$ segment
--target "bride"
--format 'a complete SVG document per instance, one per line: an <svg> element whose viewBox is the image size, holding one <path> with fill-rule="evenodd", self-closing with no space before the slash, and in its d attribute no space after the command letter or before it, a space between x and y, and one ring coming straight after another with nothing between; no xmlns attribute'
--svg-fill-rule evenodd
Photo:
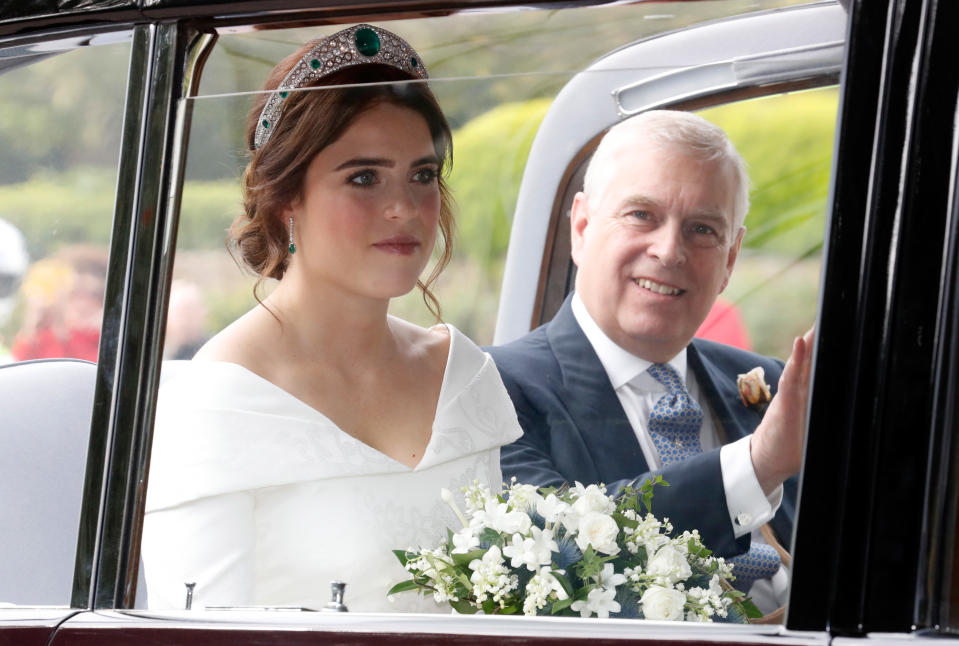
<svg viewBox="0 0 959 646"><path fill-rule="evenodd" d="M244 176L245 212L230 233L238 256L261 277L280 281L267 298L208 342L191 361L167 366L158 402L142 548L150 608L183 608L188 583L194 583L193 606L288 605L318 608L330 600L330 580L347 581L346 602L352 611L431 610L437 605L413 594L387 600L389 587L408 576L390 551L436 542L458 524L438 493L477 480L498 490L500 482L499 447L522 435L514 411L491 358L449 324L425 329L386 314L390 299L418 286L439 321L439 306L428 288L449 259L452 222L449 196L443 180L451 159L451 131L426 82L426 70L419 56L399 37L375 26L358 25L304 46L272 70L262 95L252 110L245 130L252 155ZM420 281L440 229L444 251L428 280Z"/></svg>

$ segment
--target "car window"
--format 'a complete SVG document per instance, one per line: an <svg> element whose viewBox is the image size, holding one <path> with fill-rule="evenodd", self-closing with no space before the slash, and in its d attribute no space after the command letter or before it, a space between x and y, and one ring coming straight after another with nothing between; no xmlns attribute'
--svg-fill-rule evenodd
<svg viewBox="0 0 959 646"><path fill-rule="evenodd" d="M702 110L699 114L725 130L747 162L752 183L750 210L746 219L747 231L731 282L696 335L771 356L788 358L793 339L811 326L816 319L823 238L838 100L838 88L829 88L781 94Z"/></svg>
<svg viewBox="0 0 959 646"><path fill-rule="evenodd" d="M0 408L4 409L0 435L0 530L4 545L0 560L0 605L69 606L98 354L122 124L129 45L126 31L15 47L0 51Z"/></svg>
<svg viewBox="0 0 959 646"><path fill-rule="evenodd" d="M692 6L681 3L540 11L471 12L444 18L390 21L386 26L414 44L430 68L431 84L454 130L454 163L449 182L456 201L457 229L452 260L435 288L445 319L481 345L493 342L499 312L510 305L501 291L513 223L524 214L516 208L530 151L542 121L564 86L598 58L638 40L695 23L757 8L757 3L719 2ZM245 161L242 128L252 98L270 67L308 39L334 32L338 27L265 31L239 29L223 32L205 67L198 96L191 100L192 120L163 355L168 359L189 359L204 342L256 304L255 278L241 269L225 248L225 233L242 208L239 186ZM786 321L804 328L813 316L835 109L836 91L829 88L711 109L703 115L730 130L748 147L750 119L763 112L770 115L754 152L743 151L749 163L764 166L776 153L764 148L770 133L788 125L790 111L816 110L810 135L789 145L805 153L794 165L785 164L756 178L756 202L764 204L752 256L741 282L730 286L728 298L743 313L752 348L780 356ZM779 290L768 281L771 275L795 278L797 311L770 322L758 322L766 314L761 289ZM435 322L417 292L394 301L391 312L424 326ZM710 62L704 53L683 51L679 65L694 68ZM541 186L541 200L549 203L570 185ZM183 577L182 605L191 597L190 577ZM570 156L569 146L555 140L556 156ZM167 363L161 382L176 374L177 364ZM800 3L767 1L758 8L773 8ZM547 266L539 249L532 252L536 266ZM272 288L268 280L259 291L260 298ZM592 132L597 137L609 123L600 124ZM349 582L349 565L341 578ZM793 184L797 176L809 182Z"/></svg>
<svg viewBox="0 0 959 646"><path fill-rule="evenodd" d="M469 13L450 18L393 21L389 24L418 48L430 68L431 84L454 131L454 161L449 183L456 200L456 227L453 261L440 278L436 290L445 318L479 343L492 342L504 262L519 187L528 153L539 124L555 95L572 76L603 55L634 40L738 12L800 3L794 2L741 3L723 2L684 7L680 2L658 7L584 8L546 12ZM329 28L223 34L205 67L199 96L193 102L193 125L181 212L174 279L199 285L207 275L216 288L201 286L207 308L206 335L220 329L254 304L251 278L240 273L223 250L224 233L240 209L237 181L245 162L241 126L251 102L247 93L258 90L272 65L307 40L336 30ZM416 294L394 301L393 312L421 324L432 324L432 317ZM695 66L706 61L703 54L684 51L681 64ZM165 357L178 356L172 348L165 349Z"/></svg>

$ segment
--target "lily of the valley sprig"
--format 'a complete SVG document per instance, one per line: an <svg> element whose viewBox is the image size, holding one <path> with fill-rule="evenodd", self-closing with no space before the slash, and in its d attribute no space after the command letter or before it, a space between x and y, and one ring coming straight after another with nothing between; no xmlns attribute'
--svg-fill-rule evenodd
<svg viewBox="0 0 959 646"><path fill-rule="evenodd" d="M393 551L413 578L394 586L389 595L412 590L432 597L438 603L447 603L460 613L598 616L619 616L666 620L709 621L741 621L760 614L744 595L731 587L732 565L710 554L695 530L674 537L668 519L658 520L651 512L654 485L669 486L659 476L637 489L628 488L618 499L608 495L602 485L539 489L514 481L497 494L475 483L463 488L463 509L447 489L441 495L463 524L458 530L448 529L446 540L436 547L416 547Z"/></svg>

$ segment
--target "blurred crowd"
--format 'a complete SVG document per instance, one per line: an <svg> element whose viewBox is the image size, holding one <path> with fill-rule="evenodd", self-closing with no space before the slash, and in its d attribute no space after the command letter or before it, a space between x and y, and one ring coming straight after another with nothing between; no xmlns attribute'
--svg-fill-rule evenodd
<svg viewBox="0 0 959 646"><path fill-rule="evenodd" d="M66 244L45 257L31 260L26 240L20 231L7 221L0 219L0 363L45 358L74 358L96 362L98 355L109 253L102 245ZM192 282L177 280L172 284L164 358L189 359L206 339L207 310L201 290Z"/></svg>

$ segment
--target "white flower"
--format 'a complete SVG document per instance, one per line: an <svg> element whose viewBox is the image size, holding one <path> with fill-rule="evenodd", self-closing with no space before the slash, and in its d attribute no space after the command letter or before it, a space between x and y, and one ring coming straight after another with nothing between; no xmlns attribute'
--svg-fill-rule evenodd
<svg viewBox="0 0 959 646"><path fill-rule="evenodd" d="M608 618L610 612L619 612L621 608L620 604L614 600L616 590L597 587L590 590L585 601L580 600L572 603L570 607L574 612L580 612L582 618L589 617L594 613L601 618Z"/></svg>
<svg viewBox="0 0 959 646"><path fill-rule="evenodd" d="M720 557L710 557L705 560L707 565L714 563L717 565L717 573L719 577L728 579L732 576L733 564L726 562L724 558Z"/></svg>
<svg viewBox="0 0 959 646"><path fill-rule="evenodd" d="M662 585L670 585L687 579L692 573L690 566L685 555L672 544L666 544L659 548L649 560L646 569L646 574L655 576L658 583Z"/></svg>
<svg viewBox="0 0 959 646"><path fill-rule="evenodd" d="M670 542L669 538L661 532L665 531L667 534L673 530L668 521L661 522L650 513L647 514L627 538L627 546L630 552L636 554L640 545L645 548L647 555L652 555L663 545Z"/></svg>
<svg viewBox="0 0 959 646"><path fill-rule="evenodd" d="M584 517L592 513L611 514L615 509L615 504L611 498L605 494L605 488L594 484L584 487L578 480L569 491L569 498L573 499L572 505L562 519L564 525L571 534L577 532Z"/></svg>
<svg viewBox="0 0 959 646"><path fill-rule="evenodd" d="M422 575L434 580L439 580L440 575L438 570L444 568L449 565L442 548L438 548L433 550L426 549L422 549L418 552L418 556L409 559L405 567L409 571L419 571Z"/></svg>
<svg viewBox="0 0 959 646"><path fill-rule="evenodd" d="M439 578L434 580L434 585L433 598L438 603L443 603L447 601L458 601L459 599L455 593L455 581L451 576L444 574Z"/></svg>
<svg viewBox="0 0 959 646"><path fill-rule="evenodd" d="M606 563L596 580L598 585L606 589L611 589L615 590L616 586L626 582L627 578L623 573L615 573L613 563Z"/></svg>
<svg viewBox="0 0 959 646"><path fill-rule="evenodd" d="M569 491L576 498L572 505L572 511L579 516L583 516L591 512L605 513L608 514L615 511L616 505L612 498L605 493L605 489L595 484L591 484L585 488L581 483L576 482L574 487Z"/></svg>
<svg viewBox="0 0 959 646"><path fill-rule="evenodd" d="M714 595L721 596L723 591L720 582L719 576L714 574L710 580L709 585L709 592Z"/></svg>
<svg viewBox="0 0 959 646"><path fill-rule="evenodd" d="M473 572L470 579L477 602L481 603L488 598L503 605L503 600L510 591L518 587L518 577L511 575L503 560L502 555L498 546L492 545L481 559L475 559L469 563L469 567Z"/></svg>
<svg viewBox="0 0 959 646"><path fill-rule="evenodd" d="M590 512L581 518L578 524L578 530L575 540L581 551L585 551L591 545L595 551L610 555L615 555L621 550L616 543L619 530L618 526L612 517L604 513Z"/></svg>
<svg viewBox="0 0 959 646"><path fill-rule="evenodd" d="M488 487L479 484L479 482L474 480L472 484L462 488L464 496L467 513L471 515L483 509L488 501L495 499Z"/></svg>
<svg viewBox="0 0 959 646"><path fill-rule="evenodd" d="M481 558L472 560L469 565L470 569L477 570L483 565L490 565L488 566L503 564L504 562L500 548L496 545L492 545Z"/></svg>
<svg viewBox="0 0 959 646"><path fill-rule="evenodd" d="M526 533L531 525L531 521L527 513L516 511L508 511L507 503L501 503L494 498L485 503L484 509L476 511L471 523L474 529L488 527L505 534Z"/></svg>
<svg viewBox="0 0 959 646"><path fill-rule="evenodd" d="M525 511L536 508L538 504L543 498L538 492L535 486L527 484L514 484L509 489L508 505L511 511Z"/></svg>
<svg viewBox="0 0 959 646"><path fill-rule="evenodd" d="M452 534L452 541L455 548L450 553L457 554L466 553L474 548L478 547L480 542L472 527L466 527L461 530Z"/></svg>
<svg viewBox="0 0 959 646"><path fill-rule="evenodd" d="M554 493L550 493L546 497L539 500L536 505L536 511L544 518L547 523L553 523L560 519L563 515L569 512L570 507L568 503L560 500Z"/></svg>
<svg viewBox="0 0 959 646"><path fill-rule="evenodd" d="M684 619L684 607L686 600L686 595L681 591L666 587L655 585L649 587L643 595L640 602L645 619L659 620L680 621Z"/></svg>
<svg viewBox="0 0 959 646"><path fill-rule="evenodd" d="M511 565L514 569L525 565L529 571L536 571L540 565L549 565L552 559L551 552L559 550L551 530L541 530L538 526L531 527L532 537L526 537L517 533L512 535L512 543L503 547L503 555L512 559Z"/></svg>
<svg viewBox="0 0 959 646"><path fill-rule="evenodd" d="M585 486L577 481L573 487L543 496L532 486L520 484L514 479L495 495L476 481L461 489L465 493L467 525L435 548L408 548L404 565L414 579L406 584L440 603L466 604L487 612L522 610L527 615L546 613L559 602L577 614L605 618L622 610L616 594L621 591L630 596L630 604L649 620L709 621L728 616L730 609L738 606L727 585L732 566L719 557L698 555L706 552L698 532L690 529L673 538L670 520L628 508L629 501L618 503L606 493L604 485ZM610 562L589 564L590 577L585 582L574 576L575 595L560 570L554 569L562 541L575 542L580 551ZM441 497L460 517L462 513L449 490L442 490ZM487 549L480 549L481 541L487 538L494 544ZM464 564L462 554L470 555Z"/></svg>
<svg viewBox="0 0 959 646"><path fill-rule="evenodd" d="M626 567L623 573L627 580L633 584L637 584L640 582L640 578L642 574L641 566L638 565L634 568ZM634 590L636 589L635 585L631 586Z"/></svg>
<svg viewBox="0 0 959 646"><path fill-rule="evenodd" d="M535 615L538 609L542 609L550 598L561 600L568 598L567 594L560 583L555 577L549 567L542 567L530 580L526 586L526 598L524 599L523 610L525 615Z"/></svg>

